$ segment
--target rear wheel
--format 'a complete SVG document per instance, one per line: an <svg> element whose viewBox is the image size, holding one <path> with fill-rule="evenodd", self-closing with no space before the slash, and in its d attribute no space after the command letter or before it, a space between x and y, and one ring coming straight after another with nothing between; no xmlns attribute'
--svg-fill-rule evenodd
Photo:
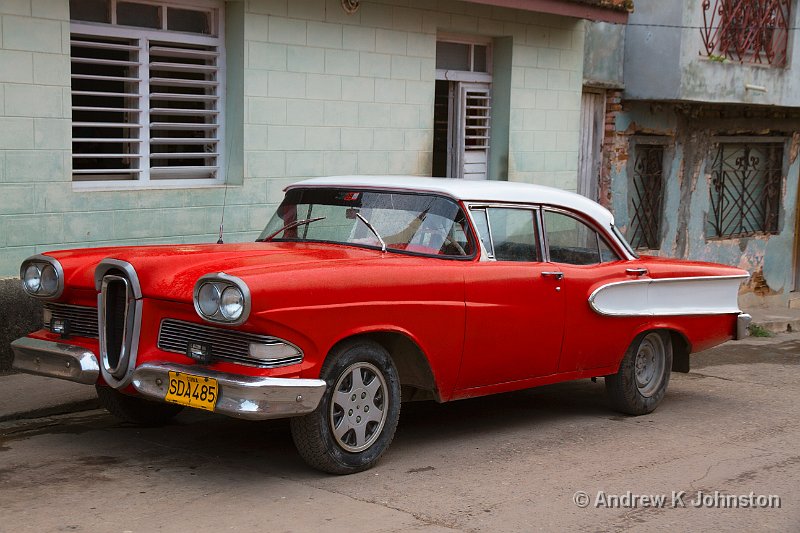
<svg viewBox="0 0 800 533"><path fill-rule="evenodd" d="M627 350L617 373L605 377L606 390L614 408L626 414L640 415L652 412L663 399L670 377L673 355L671 337L666 331L650 331L638 335Z"/></svg>
<svg viewBox="0 0 800 533"><path fill-rule="evenodd" d="M321 376L327 383L327 390L316 410L305 416L291 419L292 436L299 453L310 466L329 473L338 474L348 474L366 470L375 464L391 443L398 422L400 409L400 386L397 371L389 354L379 345L370 341L356 341L342 346L329 356L322 368Z"/></svg>
<svg viewBox="0 0 800 533"><path fill-rule="evenodd" d="M126 395L108 386L96 386L97 393L102 406L113 415L123 421L143 426L158 426L166 424L182 410L182 406L166 403L156 402L137 397Z"/></svg>

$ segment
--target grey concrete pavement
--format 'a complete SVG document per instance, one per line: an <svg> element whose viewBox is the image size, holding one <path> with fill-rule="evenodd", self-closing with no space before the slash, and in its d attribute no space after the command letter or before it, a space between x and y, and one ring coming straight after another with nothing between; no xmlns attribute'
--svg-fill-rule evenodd
<svg viewBox="0 0 800 533"><path fill-rule="evenodd" d="M732 343L694 356L692 374L675 374L660 409L644 417L622 417L608 408L601 383L587 380L441 405L428 402L404 405L399 429L391 449L374 470L346 477L327 476L308 469L294 452L286 421L252 423L187 410L165 429L139 428L122 424L100 411L0 423L0 530L5 531L363 531L796 531L800 530L800 427L797 400L800 395L800 334ZM695 508L691 505L699 490L709 495L718 490L731 495L780 495L780 509ZM608 495L667 495L684 492L685 508L595 508L598 492ZM588 508L577 507L572 499L582 490L592 499Z"/></svg>
<svg viewBox="0 0 800 533"><path fill-rule="evenodd" d="M62 380L18 373L12 374L0 375L0 422L8 420L23 418L33 418L98 408L97 396L94 387Z"/></svg>

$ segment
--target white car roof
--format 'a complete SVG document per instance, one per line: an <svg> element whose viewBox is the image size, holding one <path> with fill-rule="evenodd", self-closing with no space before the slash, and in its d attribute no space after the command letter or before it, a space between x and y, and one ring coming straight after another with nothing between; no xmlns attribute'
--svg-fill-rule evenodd
<svg viewBox="0 0 800 533"><path fill-rule="evenodd" d="M443 194L465 202L534 203L566 208L582 213L591 218L602 227L607 228L613 224L613 216L608 210L597 203L583 196L557 188L524 183L501 181L472 181L456 179L403 176L333 176L308 179L289 185L286 189L314 187L337 187L370 188L429 192Z"/></svg>

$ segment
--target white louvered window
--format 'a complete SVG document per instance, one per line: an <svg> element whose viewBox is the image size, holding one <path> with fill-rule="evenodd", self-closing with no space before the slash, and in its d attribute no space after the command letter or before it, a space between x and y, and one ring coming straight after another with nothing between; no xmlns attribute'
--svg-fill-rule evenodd
<svg viewBox="0 0 800 533"><path fill-rule="evenodd" d="M224 178L223 136L224 54L222 38L219 34L221 10L217 2L182 4L109 0L70 0L71 24L73 182L95 186L100 182L112 186L164 186L222 182Z"/></svg>

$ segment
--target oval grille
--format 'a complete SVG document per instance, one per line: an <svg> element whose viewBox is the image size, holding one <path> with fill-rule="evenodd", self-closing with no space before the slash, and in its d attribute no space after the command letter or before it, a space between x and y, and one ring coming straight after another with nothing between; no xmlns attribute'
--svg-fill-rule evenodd
<svg viewBox="0 0 800 533"><path fill-rule="evenodd" d="M128 289L127 283L123 280L107 276L106 280L105 309L105 328L107 353L110 370L118 368L120 360L124 352L125 340L125 327L127 319Z"/></svg>
<svg viewBox="0 0 800 533"><path fill-rule="evenodd" d="M62 320L68 320L70 327L70 335L92 338L98 338L98 316L96 307L86 307L48 302L44 304L44 309L49 312L51 318ZM45 322L44 327L50 329L50 324Z"/></svg>
<svg viewBox="0 0 800 533"><path fill-rule="evenodd" d="M302 362L303 356L298 349L296 355L268 361L259 360L251 357L249 347L250 343L256 343L271 346L293 346L277 338L268 336L207 326L165 318L161 323L158 341L158 347L165 351L183 354L187 352L188 342L195 342L211 346L212 358L263 368L272 368L294 364Z"/></svg>

